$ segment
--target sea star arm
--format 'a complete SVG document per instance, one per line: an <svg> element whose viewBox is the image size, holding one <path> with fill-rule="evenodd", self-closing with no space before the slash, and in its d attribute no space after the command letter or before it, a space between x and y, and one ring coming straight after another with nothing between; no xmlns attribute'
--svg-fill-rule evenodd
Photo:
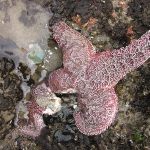
<svg viewBox="0 0 150 150"><path fill-rule="evenodd" d="M104 53L99 53L96 55L95 56L87 68L86 77L89 81L93 82L92 85L94 84L100 88L109 88L115 86L119 80L123 78L127 73L135 69L144 63L150 56L150 31L149 31L143 35L140 39L136 40L129 45L127 47L116 50L103 52Z"/></svg>
<svg viewBox="0 0 150 150"><path fill-rule="evenodd" d="M91 56L95 54L94 48L91 42L83 36L78 32L70 28L66 23L62 22L57 22L53 27L53 36L57 43L58 43L59 47L61 47L63 51L63 64L65 69L66 67L69 71L75 73L73 74L78 74L79 69L81 69L85 66L86 66L89 61L91 60Z"/></svg>
<svg viewBox="0 0 150 150"><path fill-rule="evenodd" d="M81 132L84 134L89 135L96 135L101 133L105 131L111 124L114 120L118 109L117 98L117 97L113 88L105 91L95 91L95 94L90 97L88 97L84 98L82 96L78 98L79 110L77 110L74 114L76 125L80 131ZM88 99L88 103L86 99L86 98Z"/></svg>
<svg viewBox="0 0 150 150"><path fill-rule="evenodd" d="M53 91L52 92L56 93L58 92L62 93L60 92L73 88L73 83L74 79L72 73L71 73L66 69L60 68L60 69L53 71L49 76L49 81L48 79L49 84L49 88Z"/></svg>
<svg viewBox="0 0 150 150"><path fill-rule="evenodd" d="M40 135L41 133L42 128L46 127L45 126L42 115L36 113L31 117L33 117L35 122L33 123L32 121L30 124L26 125L24 124L22 127L20 124L19 129L20 134L24 136L31 137L34 139Z"/></svg>
<svg viewBox="0 0 150 150"><path fill-rule="evenodd" d="M22 121L24 120L19 120L18 125L18 127L20 135L21 135L34 138L34 139L38 136L40 135L41 129L45 127L45 125L43 121L42 112L43 112L43 108L37 105L39 104L35 103L37 102L33 100L31 102L30 100L27 104L28 116L28 120L24 121L26 120Z"/></svg>
<svg viewBox="0 0 150 150"><path fill-rule="evenodd" d="M124 76L131 71L137 68L145 62L150 56L150 30L143 35L137 40L135 40L129 45L124 48L124 47L117 50L112 51L112 63L113 61L115 65L116 63L116 68L118 69L117 73L120 72L122 73L122 76Z"/></svg>

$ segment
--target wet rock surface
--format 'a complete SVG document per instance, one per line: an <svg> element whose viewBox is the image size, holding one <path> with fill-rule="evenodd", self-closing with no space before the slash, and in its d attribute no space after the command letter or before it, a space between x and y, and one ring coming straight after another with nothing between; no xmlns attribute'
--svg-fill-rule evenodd
<svg viewBox="0 0 150 150"><path fill-rule="evenodd" d="M79 132L74 123L73 114L74 110L72 106L68 106L72 100L75 101L76 97L65 95L58 95L63 101L64 106L62 110L54 115L50 116L43 116L45 123L47 126L43 131L43 132L35 141L33 140L21 137L17 138L10 137L0 141L1 149L25 149L32 150L30 149L67 150L106 150L104 149L113 150L118 150L123 149L128 150L149 149L150 135L149 136L150 128L150 122L149 118L150 110L150 99L149 101L150 93L150 63L149 59L145 64L138 69L127 75L124 79L120 81L116 87L116 91L119 98L119 111L115 121L109 129L101 135L95 136L85 136ZM53 16L50 20L50 26L59 20L65 20L68 24L76 29L90 39L95 46L97 50L102 51L106 49L118 48L127 45L133 39L139 37L148 30L150 29L149 24L149 0L132 0L134 1L127 0L123 1L120 5L118 0L105 0L101 1L97 0L64 0L56 0L52 1L48 0L44 1L36 0L31 0L49 9L53 12ZM16 92L20 82L17 76L11 73L14 67L13 61L5 59L5 61L1 59L0 68L8 64L7 73L6 71L2 73L1 68L0 71L1 77L0 86L6 89L5 96L2 94L4 90L0 88L0 108L1 112L0 119L0 129L1 137L10 132L12 127L11 121L12 121L15 115L14 109L17 101L19 101L21 97L18 100L19 94L9 89L15 82ZM85 24L91 16L98 20L92 28L88 29L81 26L71 18L77 15L81 16L81 24ZM32 11L30 16L22 15L21 21L26 21L26 26L31 25L30 20L36 12ZM22 71L26 77L30 73L26 67L22 66ZM27 83L31 86L35 84L36 76L29 80ZM49 69L48 62L46 60L43 65L45 65L47 70ZM17 47L12 41L11 47ZM10 21L6 14L5 21ZM0 37L0 44L1 46L1 39L5 39ZM133 29L133 34L132 31L128 29ZM38 71L40 75L40 70L38 70Z"/></svg>
<svg viewBox="0 0 150 150"><path fill-rule="evenodd" d="M50 21L50 26L59 20L66 20L72 21L74 16L78 16L77 15L81 16L81 20L82 24L86 23L89 19L91 17L96 18L97 20L96 25L92 28L94 28L93 31L87 31L89 32L84 35L88 34L90 38L92 36L92 42L94 42L96 46L96 48L101 50L120 47L127 45L128 43L126 32L127 32L127 28L130 24L130 19L128 19L128 17L126 13L124 15L124 9L121 7L117 5L118 6L112 6L115 1L115 0L112 1L108 0L101 1L95 0L94 1L90 0L85 1L83 0L77 1L73 0L69 1L71 0L65 1L57 0L50 3L51 9L53 13L53 17ZM100 37L104 34L105 34L110 37L109 43L111 43L111 45L105 47L104 44L99 41L95 42L93 39L95 36ZM115 11L115 15L119 15L114 17L113 14ZM120 1L116 0L116 3L120 3L118 2ZM108 41L105 41L105 46L107 42ZM99 45L103 44L102 45L102 46Z"/></svg>
<svg viewBox="0 0 150 150"><path fill-rule="evenodd" d="M1 123L0 132L0 139L3 138L6 133L8 133L11 128L11 123L15 116L15 107L18 101L20 101L23 97L23 93L20 86L21 82L19 78L13 71L15 67L13 60L3 57L1 58L0 59L0 125Z"/></svg>
<svg viewBox="0 0 150 150"><path fill-rule="evenodd" d="M130 15L133 19L133 23L135 32L136 32L138 37L142 34L146 32L146 31L150 29L150 10L148 9L150 6L150 4L148 0L144 0L142 1L138 0L134 0L130 2L129 1L128 15Z"/></svg>

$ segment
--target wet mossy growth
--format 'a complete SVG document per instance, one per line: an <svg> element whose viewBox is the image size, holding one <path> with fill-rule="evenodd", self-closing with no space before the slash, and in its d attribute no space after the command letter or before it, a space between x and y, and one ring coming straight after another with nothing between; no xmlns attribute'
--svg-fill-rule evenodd
<svg viewBox="0 0 150 150"><path fill-rule="evenodd" d="M13 72L15 68L15 64L14 64L13 60L2 57L1 59L0 57L0 119L1 117L0 125L0 139L5 136L6 131L8 132L11 127L11 123L10 122L14 119L15 115L15 107L18 101L20 101L23 97L23 93L20 87L21 81L17 75Z"/></svg>
<svg viewBox="0 0 150 150"><path fill-rule="evenodd" d="M115 43L117 40L119 47L117 47L118 48L121 46L126 46L128 43L128 38L126 34L127 30L127 25L125 23L119 22L113 27L113 28L111 36L112 36L112 38L114 41ZM116 48L116 47L113 47L115 48Z"/></svg>
<svg viewBox="0 0 150 150"><path fill-rule="evenodd" d="M150 110L150 99L149 101L150 95L150 74L149 76L150 72L150 61L148 60L146 64L142 67L142 66L138 68L139 74L139 82L137 84L137 90L133 101L131 102L130 103L133 109L139 112L142 112L144 116L144 117L149 118Z"/></svg>
<svg viewBox="0 0 150 150"><path fill-rule="evenodd" d="M149 94L145 96L142 96L138 98L130 103L133 108L137 111L141 112L145 115L143 116L149 117L150 111L150 101L149 100L150 94Z"/></svg>
<svg viewBox="0 0 150 150"><path fill-rule="evenodd" d="M137 143L142 143L143 142L145 138L142 132L141 132L137 130L135 130L131 136L133 141Z"/></svg>

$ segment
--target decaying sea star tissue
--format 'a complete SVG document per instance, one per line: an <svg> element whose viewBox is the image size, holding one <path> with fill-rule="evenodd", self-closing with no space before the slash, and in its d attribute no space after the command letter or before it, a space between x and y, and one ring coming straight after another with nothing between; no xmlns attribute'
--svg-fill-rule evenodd
<svg viewBox="0 0 150 150"><path fill-rule="evenodd" d="M28 124L22 124L24 125L19 124L19 130L22 135L28 136L34 138L35 138L41 134L41 129L45 127L45 125L43 119L43 114L46 114L51 115L59 111L60 111L61 107L61 99L55 96L55 94L51 92L50 88L45 85L47 84L43 83L39 85L34 89L32 91L32 96L31 101L27 103L27 108L29 112L28 117L29 117L28 122Z"/></svg>
<svg viewBox="0 0 150 150"><path fill-rule="evenodd" d="M62 22L57 22L53 27L53 36L57 43L62 48L63 54L63 67L53 72L49 75L49 87L51 91L55 93L64 91L70 89L75 89L78 94L78 108L74 114L75 121L78 128L83 134L90 135L96 135L101 133L105 131L111 124L115 118L116 114L118 110L118 101L117 97L115 93L114 87L118 82L121 79L129 72L135 69L141 65L149 58L150 54L150 31L146 32L141 38L132 42L129 46L115 50L96 53L93 46L91 42L79 33L70 28L66 23Z"/></svg>

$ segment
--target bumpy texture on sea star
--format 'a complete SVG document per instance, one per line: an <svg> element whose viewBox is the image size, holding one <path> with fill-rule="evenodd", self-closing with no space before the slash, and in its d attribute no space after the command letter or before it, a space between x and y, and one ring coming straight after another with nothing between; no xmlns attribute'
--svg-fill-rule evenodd
<svg viewBox="0 0 150 150"><path fill-rule="evenodd" d="M127 47L116 50L97 53L94 50L94 48L91 42L76 31L70 28L66 23L62 22L57 22L53 27L53 36L56 41L63 51L63 68L57 70L51 73L49 77L49 86L52 92L59 92L71 88L75 89L78 93L78 106L79 110L74 113L75 122L79 130L83 133L87 135L96 135L101 133L107 129L113 121L115 117L118 108L117 101L117 97L114 90L114 86L118 83L118 81L124 77L127 73L143 64L150 56L150 30L146 33L138 40L134 41Z"/></svg>
<svg viewBox="0 0 150 150"><path fill-rule="evenodd" d="M141 38L137 40L132 42L129 46L116 50L96 53L93 46L91 42L79 33L69 27L66 23L62 22L57 22L53 27L53 36L57 43L62 48L63 54L63 67L59 69L54 71L49 75L49 79L48 81L49 87L45 87L45 85L37 86L33 93L34 99L28 106L30 117L29 117L32 123L32 127L38 128L34 131L36 131L38 135L40 130L42 126L41 123L41 119L38 118L45 112L47 113L46 109L43 105L41 106L40 102L43 101L47 103L47 99L51 97L51 92L55 93L65 91L69 89L74 89L78 94L78 108L74 114L75 121L78 128L83 134L90 135L96 135L101 133L105 131L111 124L115 118L118 108L118 100L114 88L118 81L124 77L127 73L143 64L150 56L150 31L144 34ZM30 128L24 127L22 130L24 133L29 135Z"/></svg>

